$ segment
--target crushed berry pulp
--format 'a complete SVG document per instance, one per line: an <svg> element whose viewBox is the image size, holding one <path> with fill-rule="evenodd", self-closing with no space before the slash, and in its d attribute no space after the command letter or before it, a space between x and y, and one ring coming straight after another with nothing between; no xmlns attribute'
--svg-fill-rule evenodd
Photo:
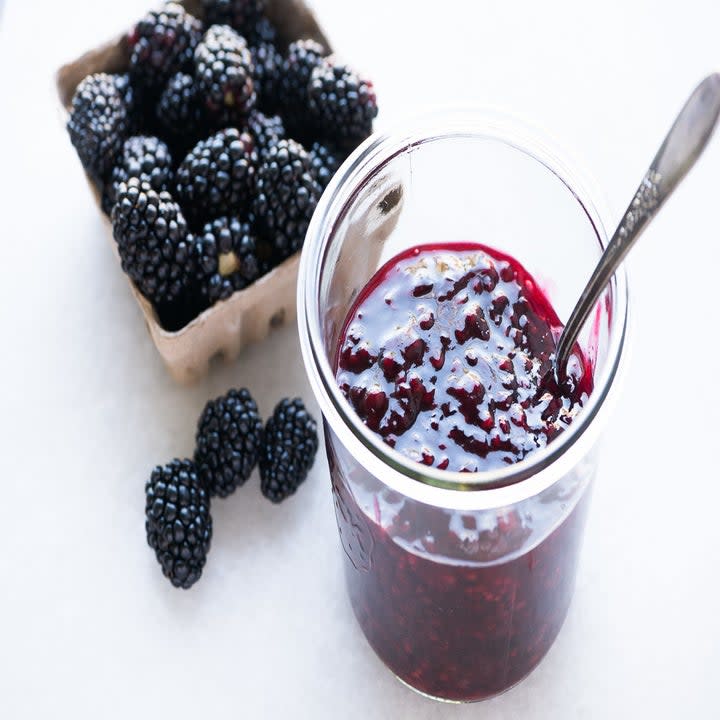
<svg viewBox="0 0 720 720"><path fill-rule="evenodd" d="M419 463L443 469L474 472L499 468L519 461L552 440L574 419L592 390L592 372L588 361L576 346L573 366L562 384L556 383L552 360L562 326L547 297L527 271L511 257L482 245L458 243L446 245L424 245L407 250L383 266L363 290L349 313L339 344L336 362L336 382L363 422L389 445Z"/></svg>
<svg viewBox="0 0 720 720"><path fill-rule="evenodd" d="M511 257L479 244L456 244L413 247L382 267L355 300L341 334L335 364L337 383L363 421L388 444L417 462L447 470L479 471L508 466L552 441L575 417L593 389L592 366L577 347L569 376L559 387L551 372L554 349L562 326L547 297L524 268ZM354 462L346 449L328 440L328 453L338 525L346 559L345 570L352 608L371 646L395 675L430 697L473 702L500 693L526 676L546 654L562 626L571 600L589 496L589 483L579 482L573 492L529 499L524 505L484 511L461 511L424 504L392 491Z"/></svg>

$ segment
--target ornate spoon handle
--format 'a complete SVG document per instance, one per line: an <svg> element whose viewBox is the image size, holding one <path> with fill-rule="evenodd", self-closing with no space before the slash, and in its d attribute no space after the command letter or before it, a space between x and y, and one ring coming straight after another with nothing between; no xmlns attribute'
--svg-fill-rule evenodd
<svg viewBox="0 0 720 720"><path fill-rule="evenodd" d="M568 360L578 335L592 309L620 264L644 230L702 153L714 130L720 113L720 73L714 73L701 82L691 95L680 112L648 170L569 318L558 343L555 365L556 375L563 375Z"/></svg>

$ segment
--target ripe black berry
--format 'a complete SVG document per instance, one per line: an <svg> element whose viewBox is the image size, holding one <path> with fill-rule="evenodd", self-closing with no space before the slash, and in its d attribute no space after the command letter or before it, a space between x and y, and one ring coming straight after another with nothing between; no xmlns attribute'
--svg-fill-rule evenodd
<svg viewBox="0 0 720 720"><path fill-rule="evenodd" d="M168 2L161 9L151 11L140 20L128 36L128 44L131 50L130 63L130 73L142 86L152 89L160 89L174 73L191 69L194 52L202 36L202 25L200 21L188 13L178 3Z"/></svg>
<svg viewBox="0 0 720 720"><path fill-rule="evenodd" d="M195 78L207 111L219 126L227 127L240 121L255 106L256 96L252 79L253 67L252 56L244 39L228 26L218 25L209 28L195 52Z"/></svg>
<svg viewBox="0 0 720 720"><path fill-rule="evenodd" d="M345 153L320 142L314 142L309 151L313 174L320 186L324 191L330 180L342 163L345 157Z"/></svg>
<svg viewBox="0 0 720 720"><path fill-rule="evenodd" d="M273 415L266 424L264 446L259 460L261 479L261 490L264 496L277 504L294 493L306 478L313 463L318 447L317 424L307 411L301 399L283 399L276 407Z"/></svg>
<svg viewBox="0 0 720 720"><path fill-rule="evenodd" d="M285 131L283 121L279 115L268 116L256 110L249 115L247 123L247 128L254 139L259 161L263 161L272 147L279 140L285 138Z"/></svg>
<svg viewBox="0 0 720 720"><path fill-rule="evenodd" d="M192 240L188 233L185 220L179 207L167 192L156 192L148 182L133 178L119 184L116 201L112 213L113 230L123 268L142 294L156 305L172 304L182 299L186 292L190 279L190 248Z"/></svg>
<svg viewBox="0 0 720 720"><path fill-rule="evenodd" d="M176 173L178 198L194 222L201 222L226 213L236 213L246 207L254 190L257 158L252 137L247 133L231 128L219 132L209 138L198 143L182 162Z"/></svg>
<svg viewBox="0 0 720 720"><path fill-rule="evenodd" d="M277 98L282 77L283 59L273 42L261 41L251 47L251 52L254 70L253 75L254 86L257 94L257 101L258 107L267 112L274 112L280 108Z"/></svg>
<svg viewBox="0 0 720 720"><path fill-rule="evenodd" d="M302 247L309 223L322 190L313 175L310 157L301 144L291 140L280 140L271 146L257 171L257 193L254 204L255 215L260 226L267 238L271 240L281 260L287 257Z"/></svg>
<svg viewBox="0 0 720 720"><path fill-rule="evenodd" d="M378 111L375 93L371 82L362 78L346 66L324 62L313 69L309 86L309 109L313 124L324 137L344 147L354 147L372 133L372 122Z"/></svg>
<svg viewBox="0 0 720 720"><path fill-rule="evenodd" d="M202 300L202 305L206 307L231 296L235 291L242 290L260 276L260 262L257 255L256 239L249 222L243 221L236 217L220 217L205 225L202 232L196 236L193 248L193 263L196 270L198 291Z"/></svg>
<svg viewBox="0 0 720 720"><path fill-rule="evenodd" d="M146 136L135 136L126 140L117 163L111 172L111 179L107 186L103 201L105 210L109 215L116 198L117 190L121 182L127 182L130 178L135 177L148 183L155 192L171 189L173 178L173 165L171 155L167 145L156 137Z"/></svg>
<svg viewBox="0 0 720 720"><path fill-rule="evenodd" d="M293 137L299 136L304 139L307 132L309 100L308 88L313 70L322 63L325 52L324 48L317 42L307 39L291 43L288 48L279 81L278 103L287 124Z"/></svg>
<svg viewBox="0 0 720 720"><path fill-rule="evenodd" d="M79 84L74 95L67 127L72 142L86 171L97 182L101 182L110 171L128 133L130 124L126 78L102 73L87 76Z"/></svg>
<svg viewBox="0 0 720 720"><path fill-rule="evenodd" d="M225 395L207 403L199 420L197 430L195 460L199 476L212 495L225 497L247 481L258 460L263 436L263 428L256 403L246 388L238 390L231 390Z"/></svg>
<svg viewBox="0 0 720 720"><path fill-rule="evenodd" d="M133 82L129 73L112 75L116 86L124 102L128 112L128 123L127 136L131 135L142 134L147 125L148 99L142 89L136 86Z"/></svg>
<svg viewBox="0 0 720 720"><path fill-rule="evenodd" d="M190 460L174 460L167 465L155 467L146 485L146 532L148 544L154 550L163 573L175 587L189 589L200 577L211 545L212 529L209 494L199 481L195 466Z"/></svg>
<svg viewBox="0 0 720 720"><path fill-rule="evenodd" d="M176 73L169 81L160 96L156 108L156 119L158 123L175 143L185 147L192 146L200 137L205 128L205 118L196 83L191 75L184 73Z"/></svg>

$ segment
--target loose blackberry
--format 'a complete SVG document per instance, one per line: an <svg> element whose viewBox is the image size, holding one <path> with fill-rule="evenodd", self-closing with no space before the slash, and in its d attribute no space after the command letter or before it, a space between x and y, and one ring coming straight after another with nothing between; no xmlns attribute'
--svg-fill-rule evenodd
<svg viewBox="0 0 720 720"><path fill-rule="evenodd" d="M257 192L254 203L254 209L257 220L266 235L273 243L277 256L281 261L301 248L309 223L322 190L313 175L310 157L301 144L291 140L279 140L270 147L264 160L260 163L257 174Z"/></svg>
<svg viewBox="0 0 720 720"><path fill-rule="evenodd" d="M113 230L123 268L142 294L156 305L171 305L182 300L187 291L192 273L190 263L192 238L188 233L185 220L178 205L166 191L156 192L148 182L135 178L119 184L116 201L112 213Z"/></svg>
<svg viewBox="0 0 720 720"><path fill-rule="evenodd" d="M253 81L257 96L257 106L267 112L274 112L279 109L278 96L283 70L283 60L282 56L273 43L262 41L251 46L251 52L254 70L253 75Z"/></svg>
<svg viewBox="0 0 720 720"><path fill-rule="evenodd" d="M156 466L146 484L146 532L148 544L154 550L163 573L175 587L188 589L200 578L210 548L212 536L212 519L210 513L210 498L208 492L201 484L194 463L189 460L175 460L164 466Z"/></svg>
<svg viewBox="0 0 720 720"><path fill-rule="evenodd" d="M198 422L196 437L195 461L199 476L211 495L226 497L247 481L258 460L263 438L263 427L256 403L246 388L238 390L232 389L225 395L208 402Z"/></svg>
<svg viewBox="0 0 720 720"><path fill-rule="evenodd" d="M121 76L100 73L87 76L79 84L74 95L67 127L72 142L86 171L97 182L101 182L110 171L128 133L130 121L129 116L128 100Z"/></svg>
<svg viewBox="0 0 720 720"><path fill-rule="evenodd" d="M177 72L188 70L192 67L193 54L202 37L202 24L198 19L187 13L183 7L173 2L168 2L160 9L151 11L137 23L128 36L128 43L130 50L130 74L143 86L150 89L158 90L163 87L169 78Z"/></svg>
<svg viewBox="0 0 720 720"><path fill-rule="evenodd" d="M257 158L252 137L247 133L230 128L221 131L196 145L181 163L176 174L178 196L185 209L195 222L202 221L227 213L236 214L246 206L254 190Z"/></svg>
<svg viewBox="0 0 720 720"><path fill-rule="evenodd" d="M192 76L185 73L176 73L169 81L160 96L156 109L156 117L159 124L173 140L181 145L191 145L200 138L205 128L204 114L197 87Z"/></svg>
<svg viewBox="0 0 720 720"><path fill-rule="evenodd" d="M378 111L376 98L372 83L362 78L347 66L324 62L312 70L309 88L309 110L313 124L326 138L344 147L354 147L372 133L372 122Z"/></svg>
<svg viewBox="0 0 720 720"><path fill-rule="evenodd" d="M285 138L285 131L282 119L279 115L268 116L256 110L249 115L247 123L247 128L254 139L259 161L264 160L269 150L279 140Z"/></svg>
<svg viewBox="0 0 720 720"><path fill-rule="evenodd" d="M266 0L201 0L205 10L207 25L228 25L245 36L255 27L265 12Z"/></svg>
<svg viewBox="0 0 720 720"><path fill-rule="evenodd" d="M127 182L130 178L135 177L150 184L151 188L157 192L171 189L173 177L173 167L172 158L167 145L156 137L137 136L126 139L118 161L112 171L110 180L107 184L103 200L103 205L106 212L110 213L115 202L118 188L121 182Z"/></svg>
<svg viewBox="0 0 720 720"><path fill-rule="evenodd" d="M291 135L304 137L307 127L309 100L308 88L313 70L322 63L325 50L320 44L312 40L307 39L294 42L289 45L283 65L279 84L278 101Z"/></svg>
<svg viewBox="0 0 720 720"><path fill-rule="evenodd" d="M278 503L294 493L306 478L309 471L313 464L318 447L317 424L307 411L301 399L283 399L276 407L272 417L268 421L265 428L265 439L259 462L261 478L261 490L264 496L273 502Z"/></svg>
<svg viewBox="0 0 720 720"><path fill-rule="evenodd" d="M195 52L194 60L196 81L207 111L223 127L238 123L255 106L256 96L252 78L253 68L252 56L245 40L228 26L218 25L209 28Z"/></svg>
<svg viewBox="0 0 720 720"><path fill-rule="evenodd" d="M345 157L345 153L320 142L315 142L311 147L309 153L314 176L323 190L326 188L330 180L342 163Z"/></svg>
<svg viewBox="0 0 720 720"><path fill-rule="evenodd" d="M205 306L210 306L216 302L230 297L235 291L242 290L260 276L260 262L257 256L256 238L249 222L245 222L235 217L220 217L206 224L201 234L197 235L193 247L194 265L197 269L198 290Z"/></svg>

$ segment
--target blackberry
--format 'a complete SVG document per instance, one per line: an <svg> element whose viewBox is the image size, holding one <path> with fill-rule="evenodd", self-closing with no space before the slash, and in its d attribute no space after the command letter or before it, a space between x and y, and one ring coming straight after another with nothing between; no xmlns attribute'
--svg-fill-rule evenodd
<svg viewBox="0 0 720 720"><path fill-rule="evenodd" d="M192 238L188 233L185 220L179 207L168 192L156 192L147 181L132 178L119 184L116 201L112 213L113 231L123 268L142 294L156 305L174 304L182 299L187 290L191 275L190 259Z"/></svg>
<svg viewBox="0 0 720 720"><path fill-rule="evenodd" d="M256 403L246 388L238 390L232 389L225 395L207 403L197 425L195 460L199 476L211 495L226 497L247 481L258 460L263 438L263 427Z"/></svg>
<svg viewBox="0 0 720 720"><path fill-rule="evenodd" d="M313 70L322 63L325 50L320 44L312 40L307 39L294 42L289 45L283 66L279 84L278 102L293 136L297 134L304 135L306 131L309 97L308 88Z"/></svg>
<svg viewBox="0 0 720 720"><path fill-rule="evenodd" d="M128 135L140 134L146 124L145 117L147 110L147 99L141 89L134 84L129 73L114 75L115 84L123 99L128 113Z"/></svg>
<svg viewBox="0 0 720 720"><path fill-rule="evenodd" d="M325 62L313 69L309 86L309 110L313 125L319 130L324 137L345 147L354 147L372 133L372 122L378 111L376 98L372 83L362 78L347 66Z"/></svg>
<svg viewBox="0 0 720 720"><path fill-rule="evenodd" d="M257 170L257 192L254 203L254 210L259 224L267 237L271 239L278 259L282 260L298 250L303 244L308 225L322 190L313 175L310 157L301 144L291 140L280 140L271 146Z"/></svg>
<svg viewBox="0 0 720 720"><path fill-rule="evenodd" d="M128 110L132 110L137 109L138 101L138 93L133 84L129 73L118 74L112 75L116 86L122 97Z"/></svg>
<svg viewBox="0 0 720 720"><path fill-rule="evenodd" d="M226 299L236 291L244 289L260 276L260 264L257 254L256 239L249 222L244 222L238 218L220 217L206 224L201 234L196 237L193 247L194 265L197 269L198 289L204 306L209 306L220 300Z"/></svg>
<svg viewBox="0 0 720 720"><path fill-rule="evenodd" d="M268 112L274 112L280 108L277 99L282 76L283 64L282 56L273 43L262 41L251 47L251 52L254 70L253 75L253 81L257 96L257 106Z"/></svg>
<svg viewBox="0 0 720 720"><path fill-rule="evenodd" d="M320 142L315 142L311 147L309 153L314 176L322 189L326 188L330 180L342 163L345 158L345 153Z"/></svg>
<svg viewBox="0 0 720 720"><path fill-rule="evenodd" d="M208 25L229 25L243 35L247 35L257 24L265 12L266 0L201 0L205 10L206 21Z"/></svg>
<svg viewBox="0 0 720 720"><path fill-rule="evenodd" d="M115 76L103 73L86 76L79 84L74 95L67 127L72 142L87 173L97 182L101 183L110 171L128 133L130 124L127 92L123 88L122 76Z"/></svg>
<svg viewBox="0 0 720 720"><path fill-rule="evenodd" d="M188 589L200 578L210 548L212 536L212 519L210 513L210 496L200 482L193 461L176 459L164 466L156 466L145 486L146 500L146 532L148 544L154 550L163 573L175 587Z"/></svg>
<svg viewBox="0 0 720 720"><path fill-rule="evenodd" d="M273 502L278 503L294 493L306 478L309 471L313 464L318 447L317 424L307 411L301 399L283 399L276 407L272 417L268 421L265 428L265 439L259 462L261 478L261 490L264 496Z"/></svg>
<svg viewBox="0 0 720 720"><path fill-rule="evenodd" d="M218 25L209 28L195 52L195 76L198 87L208 112L222 126L234 125L254 107L256 98L252 77L253 67L252 56L244 39L228 26Z"/></svg>
<svg viewBox="0 0 720 720"><path fill-rule="evenodd" d="M176 73L169 81L159 98L156 108L156 117L159 124L174 141L182 145L191 144L199 139L204 129L204 115L197 87L192 76L185 73Z"/></svg>
<svg viewBox="0 0 720 720"><path fill-rule="evenodd" d="M204 220L228 213L237 213L247 204L254 190L257 156L252 137L247 133L230 128L221 131L196 145L184 159L176 172L177 192L180 200L194 221Z"/></svg>
<svg viewBox="0 0 720 720"><path fill-rule="evenodd" d="M134 136L125 141L118 162L112 171L110 181L106 187L106 192L103 197L104 208L109 215L115 202L118 188L121 182L127 182L130 178L135 177L150 184L151 188L157 192L171 189L173 174L173 167L171 155L167 145L156 137Z"/></svg>
<svg viewBox="0 0 720 720"><path fill-rule="evenodd" d="M161 9L151 11L138 23L128 35L128 43L130 50L130 73L144 87L158 91L174 73L191 69L193 56L202 36L202 23L177 3L168 2Z"/></svg>
<svg viewBox="0 0 720 720"><path fill-rule="evenodd" d="M249 115L247 123L247 128L254 139L259 161L264 160L269 150L279 140L285 138L285 131L282 119L279 115L268 116L256 110Z"/></svg>
<svg viewBox="0 0 720 720"><path fill-rule="evenodd" d="M275 26L268 17L263 15L252 28L243 33L246 39L251 46L258 45L265 43L271 44L276 47L278 46L278 34Z"/></svg>

